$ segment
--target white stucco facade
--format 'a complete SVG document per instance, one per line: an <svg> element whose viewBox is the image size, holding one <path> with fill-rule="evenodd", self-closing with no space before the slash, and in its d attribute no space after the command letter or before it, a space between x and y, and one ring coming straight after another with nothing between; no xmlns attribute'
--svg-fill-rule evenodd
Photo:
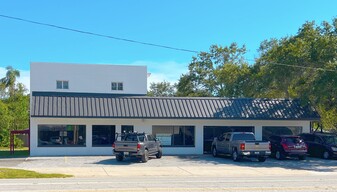
<svg viewBox="0 0 337 192"><path fill-rule="evenodd" d="M131 118L127 116L124 118L117 118L113 116L109 116L109 118L93 117L73 117L71 111L74 111L75 105L70 105L72 108L69 113L62 117L50 116L44 117L38 116L44 111L53 110L47 107L51 104L47 98L41 105L35 106L35 116L30 117L30 138L31 156L38 156L69 155L112 155L112 146L93 146L93 125L98 126L106 125L113 126L116 133L120 133L122 125L132 125L135 131L140 132L153 133L153 126L191 126L194 130L194 146L175 147L173 146L163 148L163 154L203 154L205 142L204 131L206 126L252 127L258 140L262 140L262 127L266 126L275 127L300 127L303 132L310 132L310 120L239 120L184 118L169 119L164 116L151 118ZM147 91L147 67L141 66L107 65L85 64L72 64L35 62L31 64L31 99L34 95L34 92L51 93L62 93L64 97L68 97L65 93L69 94L69 98L72 93L90 94L135 95L146 95ZM75 130L70 131L66 128L59 132L51 126L50 131L51 133L47 136L39 130L39 125L56 125L68 126L81 125L85 126L85 143L80 145L74 145L75 141L69 145L62 143L62 145L39 145L39 142L50 143L51 137L58 136L68 136L63 134L74 134L70 137L75 138ZM123 90L112 90L112 82L123 82ZM57 86L57 81L67 81L68 85L67 89L59 89ZM54 100L53 103L59 103L56 110L66 110L60 106L65 104ZM96 108L89 104L88 110L95 111ZM82 101L76 101L78 105L83 104ZM147 111L144 106L140 111ZM98 106L104 108L103 104ZM88 114L82 112L78 114ZM76 138L81 137L76 134ZM149 108L154 105L148 105Z"/></svg>
<svg viewBox="0 0 337 192"><path fill-rule="evenodd" d="M195 147L163 147L163 154L203 154L204 152L203 148L204 142L203 143L204 133L204 126L254 126L256 137L258 139L262 139L262 126L291 126L302 127L302 132L310 132L310 121L278 121L270 120L272 121L232 120L179 120L157 119L156 120L150 119L93 119L71 118L31 118L31 156L69 155L112 155L112 147L92 147L92 125L116 125L116 132L120 133L122 125L134 125L134 130L140 132L152 133L152 126L154 125L195 126ZM37 138L38 132L36 127L40 124L61 124L82 125L86 125L86 145L82 147L38 147Z"/></svg>
<svg viewBox="0 0 337 192"><path fill-rule="evenodd" d="M147 92L147 67L145 66L110 65L82 64L46 63L48 62L33 62L30 66L30 91L57 92L69 92L92 93L130 94L140 94L145 95ZM69 89L56 89L56 81L69 81ZM123 83L123 90L111 90L111 82L119 82Z"/></svg>

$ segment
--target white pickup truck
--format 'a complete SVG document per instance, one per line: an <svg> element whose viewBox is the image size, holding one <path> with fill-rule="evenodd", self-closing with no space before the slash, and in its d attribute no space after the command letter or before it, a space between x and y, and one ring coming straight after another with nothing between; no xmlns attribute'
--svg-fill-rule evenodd
<svg viewBox="0 0 337 192"><path fill-rule="evenodd" d="M244 157L257 158L259 162L264 162L271 153L270 148L270 141L256 141L255 138L254 133L250 132L229 132L223 134L218 137L214 138L212 145L212 155L215 157L221 154L227 154L231 155L234 161L240 161Z"/></svg>

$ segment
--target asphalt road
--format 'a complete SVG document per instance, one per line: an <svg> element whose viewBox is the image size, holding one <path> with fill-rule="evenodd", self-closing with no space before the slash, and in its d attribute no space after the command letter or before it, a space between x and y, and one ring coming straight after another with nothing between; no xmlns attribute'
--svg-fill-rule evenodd
<svg viewBox="0 0 337 192"><path fill-rule="evenodd" d="M136 159L127 159L122 162L118 162L111 156L82 156L48 157L36 157L8 159L0 159L0 167L6 167L30 170L46 173L62 173L75 175L73 178L57 179L12 179L0 180L0 191L66 191L70 192L79 191L253 191L261 191L265 192L274 191L337 191L337 160L325 160L310 157L306 160L302 161L295 159L289 159L282 161L269 158L265 163L247 160L242 162L234 162L229 158L225 157L215 158L210 155L201 155L199 156L164 156L160 159L153 158L146 163L141 163Z"/></svg>
<svg viewBox="0 0 337 192"><path fill-rule="evenodd" d="M300 191L314 191L337 191L337 181L336 177L324 176L296 176L252 177L243 176L239 177L152 177L143 177L113 178L109 177L91 178L78 178L56 179L30 179L10 180L0 181L0 191L18 191L22 192L33 191L66 191L70 192L79 191L155 191L225 191L240 191L259 192L280 191L285 192L289 191L293 192Z"/></svg>

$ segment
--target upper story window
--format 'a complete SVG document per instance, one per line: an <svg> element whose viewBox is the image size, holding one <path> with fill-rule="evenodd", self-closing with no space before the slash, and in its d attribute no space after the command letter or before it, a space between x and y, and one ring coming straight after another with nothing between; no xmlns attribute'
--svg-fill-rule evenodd
<svg viewBox="0 0 337 192"><path fill-rule="evenodd" d="M111 85L111 90L114 90L123 91L123 83L121 82L112 82Z"/></svg>
<svg viewBox="0 0 337 192"><path fill-rule="evenodd" d="M69 89L69 82L67 81L56 81L56 88L59 89Z"/></svg>

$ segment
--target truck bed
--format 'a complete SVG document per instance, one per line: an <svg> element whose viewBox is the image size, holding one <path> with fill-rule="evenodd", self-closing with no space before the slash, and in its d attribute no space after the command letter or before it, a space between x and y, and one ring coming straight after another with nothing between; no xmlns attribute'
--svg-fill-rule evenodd
<svg viewBox="0 0 337 192"><path fill-rule="evenodd" d="M116 141L115 144L115 148L114 148L116 152L137 152L137 148L138 142L136 141Z"/></svg>

